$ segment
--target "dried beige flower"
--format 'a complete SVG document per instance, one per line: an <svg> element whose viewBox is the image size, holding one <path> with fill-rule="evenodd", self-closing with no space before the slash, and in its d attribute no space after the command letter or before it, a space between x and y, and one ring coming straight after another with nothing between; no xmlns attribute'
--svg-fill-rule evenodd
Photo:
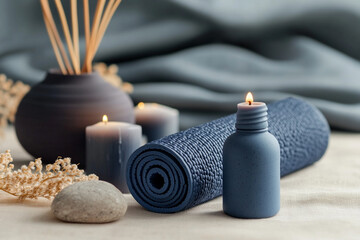
<svg viewBox="0 0 360 240"><path fill-rule="evenodd" d="M30 86L18 81L14 83L11 79L7 79L4 74L0 74L0 135L4 134L3 133L3 129L7 126L8 121L13 123L15 119L15 116L18 106L25 95L30 89Z"/></svg>
<svg viewBox="0 0 360 240"><path fill-rule="evenodd" d="M121 89L127 93L131 93L133 92L133 88L132 84L123 81L117 73L118 73L118 68L117 66L113 64L108 66L104 63L98 63L93 66L94 70L98 72L107 82L116 87Z"/></svg>
<svg viewBox="0 0 360 240"><path fill-rule="evenodd" d="M98 180L97 176L93 174L88 175L84 174L84 170L79 170L76 164L71 164L71 158L63 158L59 157L54 164L50 164L46 165L44 173L41 159L39 158L29 163L28 166L23 165L19 170L14 170L13 160L9 150L4 153L0 153L0 190L17 197L21 200L28 198L31 199L36 199L40 197L50 199L52 198L65 187L77 182L83 181Z"/></svg>

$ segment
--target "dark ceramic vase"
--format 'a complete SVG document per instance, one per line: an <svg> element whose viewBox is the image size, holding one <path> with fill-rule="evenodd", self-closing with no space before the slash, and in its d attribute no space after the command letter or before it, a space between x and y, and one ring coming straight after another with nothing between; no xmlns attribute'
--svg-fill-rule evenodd
<svg viewBox="0 0 360 240"><path fill-rule="evenodd" d="M135 119L134 114L133 103L128 95L122 91L112 86L103 80L98 73L85 74L81 75L63 75L51 70L47 75L44 81L33 87L29 93L24 97L19 106L16 116L15 125L17 137L25 150L35 157L41 157L45 164L54 162L58 156L67 157L72 157L72 163L80 163L80 168L85 168L85 130L86 126L94 124L102 120L102 116L106 113L111 121L120 121L133 123Z"/></svg>

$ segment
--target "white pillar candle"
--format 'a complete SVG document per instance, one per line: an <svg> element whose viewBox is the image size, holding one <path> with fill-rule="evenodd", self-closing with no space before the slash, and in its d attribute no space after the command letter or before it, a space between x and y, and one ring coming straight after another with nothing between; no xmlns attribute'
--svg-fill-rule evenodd
<svg viewBox="0 0 360 240"><path fill-rule="evenodd" d="M133 152L142 145L142 133L141 126L123 122L108 122L105 114L102 122L86 127L86 171L89 173L95 173L102 180L107 181L115 185L121 192L125 193L129 192L126 182L126 167L128 159Z"/></svg>
<svg viewBox="0 0 360 240"><path fill-rule="evenodd" d="M162 105L154 103L142 103L142 102L137 105L135 109L136 123L142 127L143 134L147 137L148 142L159 139L168 135L173 134L179 131L179 111L175 109Z"/></svg>

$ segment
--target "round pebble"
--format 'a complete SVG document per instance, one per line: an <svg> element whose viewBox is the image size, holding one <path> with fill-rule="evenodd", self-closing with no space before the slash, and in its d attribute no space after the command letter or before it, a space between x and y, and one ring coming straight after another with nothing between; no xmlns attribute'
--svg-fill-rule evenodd
<svg viewBox="0 0 360 240"><path fill-rule="evenodd" d="M126 200L121 192L114 186L108 182L100 181L87 181L85 182L78 182L67 187L57 194L52 203L51 208L54 215L59 219L66 222L89 223L103 223L115 221L125 215L127 208Z"/></svg>

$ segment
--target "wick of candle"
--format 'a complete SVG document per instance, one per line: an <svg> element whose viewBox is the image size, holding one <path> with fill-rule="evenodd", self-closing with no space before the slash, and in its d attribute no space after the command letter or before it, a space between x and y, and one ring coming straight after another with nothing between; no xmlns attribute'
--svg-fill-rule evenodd
<svg viewBox="0 0 360 240"><path fill-rule="evenodd" d="M249 105L252 105L252 102L250 101L248 101Z"/></svg>

